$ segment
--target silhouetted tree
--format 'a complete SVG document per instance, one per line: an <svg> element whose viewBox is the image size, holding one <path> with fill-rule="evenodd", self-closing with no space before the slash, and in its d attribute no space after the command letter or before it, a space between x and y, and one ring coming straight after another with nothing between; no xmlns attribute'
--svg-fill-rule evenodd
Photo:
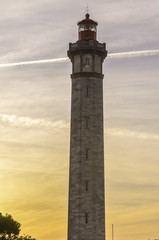
<svg viewBox="0 0 159 240"><path fill-rule="evenodd" d="M0 212L0 234L4 235L8 235L10 237L12 235L18 235L20 231L20 223L19 223L13 219L11 215L7 214L4 217Z"/></svg>
<svg viewBox="0 0 159 240"><path fill-rule="evenodd" d="M36 240L36 239L31 237L31 236L28 235L20 236L19 235L21 229L20 228L21 224L13 219L11 215L7 214L4 217L1 212L0 215L0 240Z"/></svg>

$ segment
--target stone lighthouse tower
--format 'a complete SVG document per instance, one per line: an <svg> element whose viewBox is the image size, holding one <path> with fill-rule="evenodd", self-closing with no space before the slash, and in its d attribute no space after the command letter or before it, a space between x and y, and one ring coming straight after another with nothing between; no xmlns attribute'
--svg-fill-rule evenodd
<svg viewBox="0 0 159 240"><path fill-rule="evenodd" d="M85 20L78 22L79 32L79 39L77 42L69 44L68 55L72 63L72 72L71 76L72 80L72 91L71 114L71 131L70 154L69 190L69 201L68 224L68 240L105 240L105 207L104 184L104 169L103 124L103 83L102 64L107 54L105 43L100 43L96 40L97 28L97 22L91 20L89 14L86 14Z"/></svg>

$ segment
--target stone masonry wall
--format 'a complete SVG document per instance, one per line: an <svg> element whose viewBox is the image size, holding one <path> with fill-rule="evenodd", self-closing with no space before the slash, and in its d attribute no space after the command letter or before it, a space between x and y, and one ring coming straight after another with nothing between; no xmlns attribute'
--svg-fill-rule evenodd
<svg viewBox="0 0 159 240"><path fill-rule="evenodd" d="M71 135L70 158L70 170L69 193L69 205L68 228L68 240L105 240L105 214L104 191L104 160L103 137L103 80L95 77L81 77L72 79L72 95L71 118Z"/></svg>

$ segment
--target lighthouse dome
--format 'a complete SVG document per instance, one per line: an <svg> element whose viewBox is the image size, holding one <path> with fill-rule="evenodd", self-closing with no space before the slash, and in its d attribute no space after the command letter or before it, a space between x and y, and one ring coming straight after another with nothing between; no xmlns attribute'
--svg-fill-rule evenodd
<svg viewBox="0 0 159 240"><path fill-rule="evenodd" d="M86 17L86 18L81 21L80 20L77 24L79 27L79 40L96 40L96 36L97 28L98 23L95 21L89 18L90 16L87 12Z"/></svg>

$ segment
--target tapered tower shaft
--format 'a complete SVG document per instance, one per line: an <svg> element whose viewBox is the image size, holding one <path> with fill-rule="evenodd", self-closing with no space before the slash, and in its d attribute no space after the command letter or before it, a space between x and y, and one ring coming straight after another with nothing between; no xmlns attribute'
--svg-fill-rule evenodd
<svg viewBox="0 0 159 240"><path fill-rule="evenodd" d="M69 202L68 225L68 240L105 240L105 207L104 184L104 151L103 128L103 82L102 65L104 58L108 55L104 45L96 41L96 30L97 22L95 22L89 18L89 14L85 14L87 18L78 23L79 27L79 40L75 43L70 43L69 48L68 55L71 60L73 68L71 77L72 79L72 90L71 113L71 126L70 159L69 186Z"/></svg>

